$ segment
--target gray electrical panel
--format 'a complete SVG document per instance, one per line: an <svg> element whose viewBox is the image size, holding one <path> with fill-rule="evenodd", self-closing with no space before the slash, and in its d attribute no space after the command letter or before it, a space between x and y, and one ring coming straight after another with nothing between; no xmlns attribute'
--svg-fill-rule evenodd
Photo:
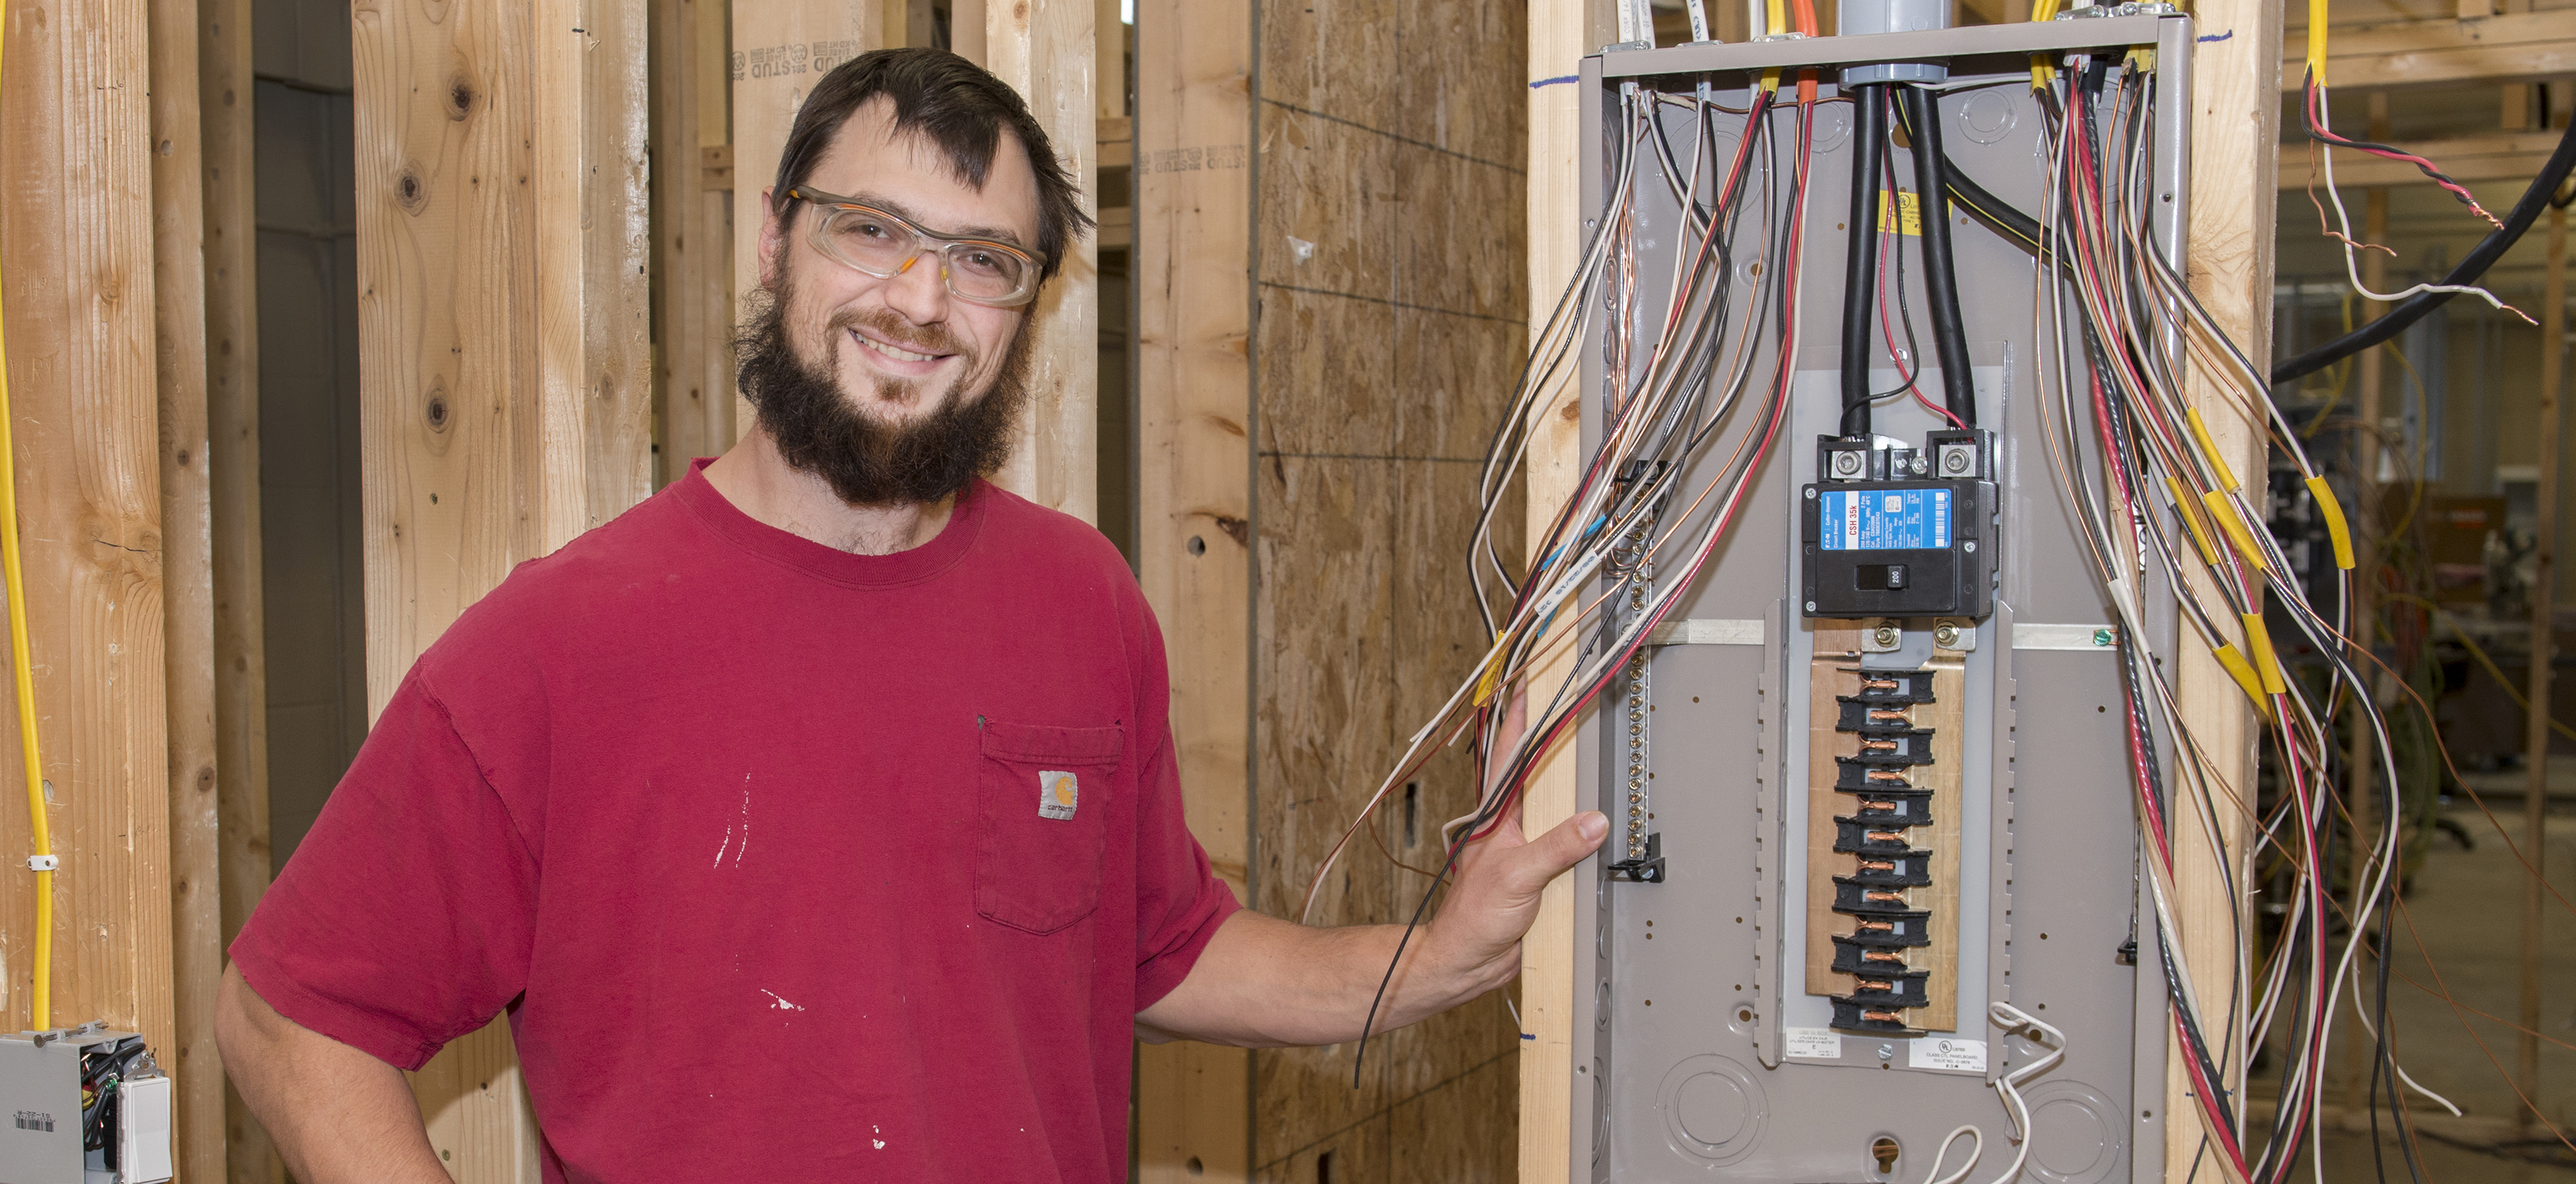
<svg viewBox="0 0 2576 1184"><path fill-rule="evenodd" d="M1613 820L1605 851L1578 870L1573 1179L1641 1182L1709 1179L1786 1184L1918 1184L1952 1128L1975 1124L1985 1136L1975 1184L2001 1174L2017 1129L1992 1082L2046 1050L1990 1022L1989 1004L2005 1002L2063 1032L2063 1059L2021 1085L2031 1121L2023 1178L2057 1184L2161 1180L2167 1014L2141 857L2117 647L2141 643L2164 653L2171 637L2125 638L2087 557L2050 450L2090 466L2091 434L2041 397L2037 259L1964 215L1951 221L1983 451L1945 455L1942 417L1906 399L1878 405L1873 431L1900 471L1840 493L1817 442L1837 436L1837 341L1854 105L1832 102L1841 69L1930 62L1948 75L1934 108L1955 165L2020 211L2040 209L2049 157L2029 63L2081 52L2155 71L2161 101L2150 124L2155 237L2180 259L2192 22L2153 5L2059 21L1867 36L1608 50L1583 62L1584 210L1603 211L1627 124L1622 96L1659 91L1711 104L1659 104L1662 134L1705 155L1639 153L1628 206L1635 309L1610 304L1583 345L1587 449L1597 448L1625 374L1642 373L1686 228L1672 163L1726 159L1739 141L1759 71L1783 67L1782 109L1803 66L1819 76L1799 300L1804 319L1788 419L1727 536L1636 662L1618 672L1580 741L1581 800ZM1818 493L1838 497L1828 528L1859 498L1895 514L1910 474L1986 478L1991 506L1976 510L1992 597L1955 615L1831 617L1806 609ZM1877 776L1848 755L1860 744L1927 755L1900 780L1920 802L1870 801L1835 780ZM1850 912L1851 870L1858 861L1915 885L1881 894L1910 906L1896 922ZM1853 946L1855 927L1902 931L1912 923L1930 936L1895 956ZM1785 150L1756 161L1745 201L1777 200ZM1683 489L1707 485L1732 443L1697 454ZM1765 258L1760 217L1745 218L1735 265ZM1904 831L1851 819L1864 807L1919 814ZM1837 724L1878 719L1872 695L1902 700L1882 735ZM1833 970L1838 956L1897 968L1877 981ZM2142 594L2143 620L2172 622L2172 606ZM1854 856L1851 844L1883 841L1891 856ZM1890 370L1873 376L1874 390L1903 385Z"/></svg>
<svg viewBox="0 0 2576 1184"><path fill-rule="evenodd" d="M74 1028L0 1035L0 1111L6 1111L10 1124L0 1128L0 1184L155 1184L172 1179L172 1081L155 1067L139 1035L92 1023ZM86 1148L85 1115L98 1115L98 1148ZM85 1107L84 1088L93 1088L92 1105Z"/></svg>

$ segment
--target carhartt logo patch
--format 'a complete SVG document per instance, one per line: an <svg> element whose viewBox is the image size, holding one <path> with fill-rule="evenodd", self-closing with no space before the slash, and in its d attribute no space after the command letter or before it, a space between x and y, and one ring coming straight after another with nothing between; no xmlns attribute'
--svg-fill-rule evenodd
<svg viewBox="0 0 2576 1184"><path fill-rule="evenodd" d="M1038 775L1040 794L1038 813L1043 819L1068 820L1074 817L1078 801L1078 779L1072 771L1040 771Z"/></svg>

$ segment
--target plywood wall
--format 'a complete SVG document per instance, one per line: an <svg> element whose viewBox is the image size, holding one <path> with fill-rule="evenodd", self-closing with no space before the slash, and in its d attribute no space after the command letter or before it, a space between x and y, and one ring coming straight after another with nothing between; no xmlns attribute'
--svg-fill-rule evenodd
<svg viewBox="0 0 2576 1184"><path fill-rule="evenodd" d="M1523 233L1527 89L1519 79L1525 22L1517 7L1453 2L1261 7L1255 216L1254 433L1256 907L1293 916L1317 861L1485 646L1465 575L1483 453L1526 351ZM1518 1030L1499 993L1370 1042L1361 1088L1352 1089L1354 1045L1255 1053L1254 1177L1288 1182L1317 1179L1316 1157L1335 1155L1334 1180L1502 1179L1514 1163ZM1463 753L1451 751L1421 772L1410 834L1399 803L1379 829L1385 844L1359 843L1319 896L1318 923L1402 922L1413 913L1439 861L1439 823L1469 811L1475 794Z"/></svg>

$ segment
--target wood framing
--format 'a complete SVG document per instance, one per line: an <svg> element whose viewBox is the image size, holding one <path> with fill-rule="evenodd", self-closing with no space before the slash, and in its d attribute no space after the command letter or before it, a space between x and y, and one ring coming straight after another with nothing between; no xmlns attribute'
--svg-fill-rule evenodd
<svg viewBox="0 0 2576 1184"><path fill-rule="evenodd" d="M653 0L653 197L656 212L654 290L660 335L655 347L660 449L654 479L657 487L682 477L693 458L717 456L735 440L732 333L734 280L728 67L729 5L723 0ZM717 176L711 184L707 168L711 150L721 155Z"/></svg>
<svg viewBox="0 0 2576 1184"><path fill-rule="evenodd" d="M0 203L0 276L7 277L7 373L26 612L32 637L35 712L43 745L40 797L61 871L54 877L50 1027L100 1020L142 1033L156 1050L180 1047L173 1000L170 759L165 666L160 430L156 380L155 215L150 8L143 0L98 0L12 14L0 100L0 151L16 180ZM33 930L35 879L20 862L33 848L16 710L1 724L0 849L9 852L0 910L13 936ZM30 1027L33 941L9 940L0 984L8 1029Z"/></svg>
<svg viewBox="0 0 2576 1184"><path fill-rule="evenodd" d="M160 1057L176 1081L175 1167L190 1178L213 1179L224 1174L225 1083L213 1035L216 993L223 965L217 740L206 302L197 0L149 0L151 153L164 625L173 989L176 1041Z"/></svg>
<svg viewBox="0 0 2576 1184"><path fill-rule="evenodd" d="M216 777L221 940L227 948L271 881L267 783L265 653L259 512L258 367L251 0L200 0L196 5L205 288L206 409ZM266 1133L227 1082L220 1085L224 1101L223 1176L233 1184L268 1184L277 1169Z"/></svg>
<svg viewBox="0 0 2576 1184"><path fill-rule="evenodd" d="M1028 409L996 483L1035 502L1092 523L1097 517L1098 272L1096 238L1086 234L1068 243L1059 270L1025 314L1032 319L1024 331L1032 335ZM1098 203L1095 78L1095 0L1021 0L1012 4L985 4L985 67L1022 94L1070 175L1081 188L1083 212L1096 215Z"/></svg>
<svg viewBox="0 0 2576 1184"><path fill-rule="evenodd" d="M2249 358L2271 357L2275 203L2245 200L2246 193L2271 194L2277 183L2263 175L2278 166L2279 90L2291 73L2281 67L2281 0L2206 0L2194 14L2205 37L2194 56L2186 278L2215 322ZM2250 875L2251 855L2244 840L2256 795L2258 724L2243 693L2192 630L2177 630L2179 717L2198 744L2219 808L2214 819L2170 818L2176 872L2172 905L2199 999L2226 1000L2243 918L2231 915L2227 872L2202 836L2216 832L2242 862L2235 875ZM2234 472L2254 475L2248 499L2261 499L2266 441L2237 397L2195 366L2186 390ZM2168 1180L2187 1176L2203 1134L2197 1101L2190 1097L2179 1051L2168 1036L2163 1159ZM2205 1017L2233 1034L2210 1030L2209 1039L2239 1051L2245 1046L2241 1000L2233 1014ZM2232 1089L2242 1089L2242 1053L2221 1067ZM2217 596L2204 569L2188 570L2205 600Z"/></svg>
<svg viewBox="0 0 2576 1184"><path fill-rule="evenodd" d="M370 714L380 711L417 655L465 608L521 561L548 553L650 490L645 253L645 0L544 0L526 7L359 4L354 13L367 655ZM442 1051L414 1080L434 1148L467 1184L538 1179L538 1141L503 1019Z"/></svg>
<svg viewBox="0 0 2576 1184"><path fill-rule="evenodd" d="M2576 9L2467 18L2393 21L2332 29L2327 83L2335 89L2545 81L2576 73ZM2304 41L2280 47L2277 20L2266 35L2279 52L2278 88L2297 91L2306 71ZM2204 18L2202 27L2216 27L2217 19ZM2248 35L2240 25L2238 37Z"/></svg>
<svg viewBox="0 0 2576 1184"><path fill-rule="evenodd" d="M814 83L840 61L883 45L885 31L880 0L767 0L732 4L732 286L738 303L760 288L758 241L765 208L765 200L796 112ZM748 430L755 417L748 403L734 394L732 416L736 433ZM723 390L734 390L729 375Z"/></svg>
<svg viewBox="0 0 2576 1184"><path fill-rule="evenodd" d="M1552 308L1573 276L1580 247L1580 94L1572 80L1582 56L1615 39L1611 0L1529 0L1527 76L1532 88L1528 126L1528 308ZM1571 1143L1572 1101L1577 1084L1572 1025L1579 978L1588 962L1575 948L1577 887L1591 874L1589 861L1546 888L1537 920L1521 945L1520 1016L1528 1035L1521 1054L1519 1161L1523 1184L1555 1184L1573 1179ZM1581 463L1580 390L1570 380L1536 400L1525 471L1528 539L1544 537L1552 510L1571 496ZM1561 745L1532 775L1525 791L1524 831L1541 834L1575 813L1578 781L1572 745ZM1531 685L1549 685L1566 677L1565 658L1532 675Z"/></svg>
<svg viewBox="0 0 2576 1184"><path fill-rule="evenodd" d="M1210 147L1244 154L1251 134L1252 8L1245 0L1140 0L1137 16L1136 229L1131 268L1137 290L1140 460L1137 552L1140 582L1162 625L1171 680L1170 722L1188 822L1218 872L1242 898L1250 899L1251 494L1250 247L1253 178L1247 169L1180 168L1184 158L1203 162ZM1243 1051L1184 1042L1142 1048L1136 1090L1140 1181L1167 1184L1249 1180L1251 1164L1251 1058Z"/></svg>

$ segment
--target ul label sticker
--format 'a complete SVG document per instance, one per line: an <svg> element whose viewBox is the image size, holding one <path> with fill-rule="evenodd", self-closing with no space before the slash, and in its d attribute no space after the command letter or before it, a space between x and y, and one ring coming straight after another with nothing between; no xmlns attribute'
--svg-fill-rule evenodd
<svg viewBox="0 0 2576 1184"><path fill-rule="evenodd" d="M1074 773L1065 771L1041 771L1038 775L1040 794L1038 814L1044 819L1068 820L1074 817L1078 801L1078 779Z"/></svg>

